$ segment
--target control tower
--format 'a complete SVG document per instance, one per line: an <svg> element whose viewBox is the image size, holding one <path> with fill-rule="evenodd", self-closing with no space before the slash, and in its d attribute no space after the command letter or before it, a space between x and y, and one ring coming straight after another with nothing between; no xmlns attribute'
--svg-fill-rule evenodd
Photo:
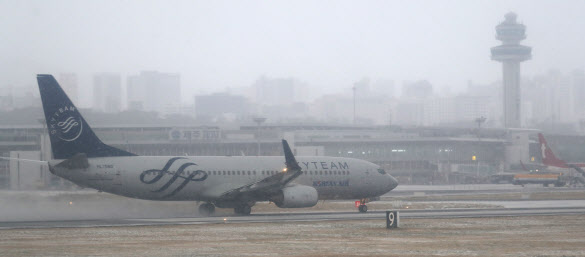
<svg viewBox="0 0 585 257"><path fill-rule="evenodd" d="M502 45L491 48L491 59L497 61L502 62L503 72L503 81L504 125L505 128L521 128L521 119L520 115L521 111L520 80L520 62L531 59L531 47L523 46L518 43L526 37L525 33L526 27L522 24L516 22L517 14L510 12L505 15L505 20L496 26L496 39L502 41Z"/></svg>

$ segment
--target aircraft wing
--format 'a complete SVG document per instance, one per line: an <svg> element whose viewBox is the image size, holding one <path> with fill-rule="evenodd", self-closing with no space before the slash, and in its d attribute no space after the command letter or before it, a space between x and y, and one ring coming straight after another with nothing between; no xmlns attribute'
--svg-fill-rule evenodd
<svg viewBox="0 0 585 257"><path fill-rule="evenodd" d="M245 200L268 200L269 198L296 178L302 174L302 169L298 164L286 140L282 140L285 158L286 170L265 178L259 181L237 188L228 191L221 194L219 201Z"/></svg>

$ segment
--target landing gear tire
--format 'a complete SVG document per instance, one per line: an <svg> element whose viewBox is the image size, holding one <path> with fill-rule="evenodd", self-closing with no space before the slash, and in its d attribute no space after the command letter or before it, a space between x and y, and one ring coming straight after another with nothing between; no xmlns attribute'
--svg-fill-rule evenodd
<svg viewBox="0 0 585 257"><path fill-rule="evenodd" d="M359 212L364 213L366 213L368 209L366 205L361 205L358 207L359 211Z"/></svg>
<svg viewBox="0 0 585 257"><path fill-rule="evenodd" d="M251 207L249 205L245 204L246 205L242 205L235 208L234 209L235 214L239 215L244 216L250 215L251 211Z"/></svg>
<svg viewBox="0 0 585 257"><path fill-rule="evenodd" d="M198 211L201 216L208 216L212 215L215 211L215 207L213 204L209 203L205 203L200 205Z"/></svg>

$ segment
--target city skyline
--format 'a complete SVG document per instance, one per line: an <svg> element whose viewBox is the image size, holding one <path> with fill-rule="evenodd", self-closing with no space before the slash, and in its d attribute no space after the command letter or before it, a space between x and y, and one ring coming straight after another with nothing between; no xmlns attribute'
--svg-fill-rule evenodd
<svg viewBox="0 0 585 257"><path fill-rule="evenodd" d="M585 22L580 16L585 10L583 1L493 1L479 2L457 1L438 2L428 1L411 2L377 1L364 3L344 2L306 2L294 3L248 2L203 2L179 1L170 3L151 1L93 3L70 1L39 2L35 1L2 1L0 35L4 40L0 52L4 57L0 62L1 85L34 85L35 73L77 73L80 85L88 85L80 94L83 103L91 98L91 76L98 72L120 72L124 78L143 70L180 73L184 101L192 99L194 94L221 92L228 88L249 86L261 75L277 78L295 78L305 82L320 94L350 91L352 84L363 78L393 80L398 86L406 81L429 80L439 91L462 92L469 80L481 84L491 83L501 76L500 66L489 59L489 48L496 44L494 28L507 12L513 11L519 15L519 22L528 24L526 44L534 47L534 59L523 67L522 74L532 76L556 69L565 73L584 68L585 53L581 50L585 40L579 33Z"/></svg>

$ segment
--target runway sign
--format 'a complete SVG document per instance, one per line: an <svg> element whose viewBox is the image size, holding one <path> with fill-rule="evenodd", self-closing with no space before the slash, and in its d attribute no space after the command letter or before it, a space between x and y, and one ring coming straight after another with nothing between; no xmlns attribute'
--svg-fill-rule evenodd
<svg viewBox="0 0 585 257"><path fill-rule="evenodd" d="M399 226L399 212L397 211L386 211L386 227L387 229L391 229L398 228Z"/></svg>

